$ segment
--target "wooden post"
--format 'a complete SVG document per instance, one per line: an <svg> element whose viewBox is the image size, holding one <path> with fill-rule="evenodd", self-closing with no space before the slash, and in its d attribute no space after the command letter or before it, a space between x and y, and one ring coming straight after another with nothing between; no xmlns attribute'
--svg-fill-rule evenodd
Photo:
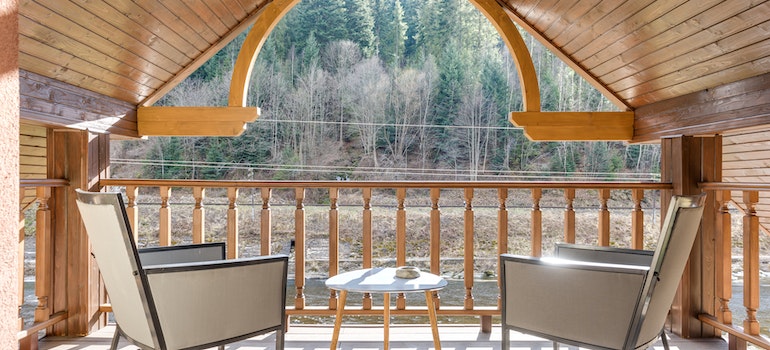
<svg viewBox="0 0 770 350"><path fill-rule="evenodd" d="M338 204L339 188L329 188L330 209L329 210L329 260L328 277L333 277L339 273L339 219ZM337 306L337 295L336 291L330 290L329 309L336 310Z"/></svg>
<svg viewBox="0 0 770 350"><path fill-rule="evenodd" d="M52 237L51 216L51 212L48 202L52 195L52 191L50 187L37 187L37 193L38 207L36 215L36 242L35 287L38 304L35 310L35 322L42 322L48 320L51 314L49 298L51 294L52 264L53 251L51 241Z"/></svg>
<svg viewBox="0 0 770 350"><path fill-rule="evenodd" d="M599 213L598 230L598 246L609 246L610 240L610 213L608 209L608 201L610 197L610 189L599 189L600 209Z"/></svg>
<svg viewBox="0 0 770 350"><path fill-rule="evenodd" d="M632 199L634 203L634 208L632 214L632 220L631 224L632 228L631 247L634 249L644 249L644 213L641 204L644 198L644 189L632 189Z"/></svg>
<svg viewBox="0 0 770 350"><path fill-rule="evenodd" d="M685 338L706 337L718 336L719 332L712 327L705 325L696 317L698 313L715 314L714 305L716 284L715 279L715 262L716 258L715 233L717 208L714 198L707 198L704 208L702 224L694 242L688 263L685 268L682 279L670 312L671 328L672 332ZM719 135L711 137L694 137L684 136L661 139L661 182L672 182L673 191L661 191L661 212L665 214L672 194L683 195L701 194L698 182L720 182L722 178L721 165L722 139Z"/></svg>
<svg viewBox="0 0 770 350"><path fill-rule="evenodd" d="M203 200L205 196L205 188L197 187L193 187L193 196L195 201L195 205L193 210L192 233L192 242L195 244L199 244L205 242L205 210L203 207Z"/></svg>
<svg viewBox="0 0 770 350"><path fill-rule="evenodd" d="M474 307L474 297L472 291L474 284L474 272L475 268L474 259L474 215L472 203L474 193L473 188L465 188L464 191L465 206L464 217L464 277L465 287L464 308L471 311Z"/></svg>
<svg viewBox="0 0 770 350"><path fill-rule="evenodd" d="M743 191L743 201L746 207L745 214L743 218L743 267L744 271L743 275L744 287L743 293L744 305L746 309L746 318L743 323L744 330L747 334L754 335L759 335L760 329L760 325L756 317L759 306L760 289L759 278L760 271L758 269L760 265L759 256L759 219L756 213L756 205L759 200L759 195L758 191Z"/></svg>
<svg viewBox="0 0 770 350"><path fill-rule="evenodd" d="M531 223L531 242L532 246L531 255L534 257L538 257L542 255L542 213L540 209L540 201L542 197L542 188L532 188L531 192L532 198Z"/></svg>
<svg viewBox="0 0 770 350"><path fill-rule="evenodd" d="M439 203L441 188L431 188L430 191L431 209L430 216L430 271L434 274L440 275L440 256L441 251L440 218L440 212ZM435 309L440 309L440 296L437 290L432 292L432 301L433 299Z"/></svg>
<svg viewBox="0 0 770 350"><path fill-rule="evenodd" d="M575 233L576 228L575 213L574 209L575 189L573 188L564 188L564 196L566 204L565 208L564 217L564 238L566 243L575 243L576 236Z"/></svg>
<svg viewBox="0 0 770 350"><path fill-rule="evenodd" d="M508 253L508 234L509 222L507 206L506 205L506 201L508 197L508 188L498 188L498 201L499 203L497 216L498 220L498 256L502 254ZM502 280L499 262L497 265L497 273L498 277L497 282L499 291L502 290L501 280ZM498 309L502 309L502 299L500 294L498 293L497 303Z"/></svg>
<svg viewBox="0 0 770 350"><path fill-rule="evenodd" d="M126 191L127 201L126 210L128 218L134 241L138 243L139 233L138 219L139 217L139 209L137 205L138 187L136 186L126 186Z"/></svg>
<svg viewBox="0 0 770 350"><path fill-rule="evenodd" d="M296 289L295 304L295 309L299 310L304 309L305 305L304 287L305 281L305 213L304 207L305 189L303 188L295 188L295 195L296 204L295 215L295 285Z"/></svg>
<svg viewBox="0 0 770 350"><path fill-rule="evenodd" d="M260 251L261 255L270 255L272 251L271 246L272 227L271 220L271 213L270 204L272 189L270 188L262 188L261 190L262 206L260 224L260 235L261 239L260 244Z"/></svg>
<svg viewBox="0 0 770 350"><path fill-rule="evenodd" d="M238 208L237 206L238 188L229 187L227 190L228 203L227 218L227 259L236 259L239 255L239 243L238 220Z"/></svg>
<svg viewBox="0 0 770 350"><path fill-rule="evenodd" d="M372 188L362 188L363 208L362 215L363 263L363 268L372 268L372 215L371 208ZM370 310L372 306L371 293L363 293L363 308L366 310Z"/></svg>
<svg viewBox="0 0 770 350"><path fill-rule="evenodd" d="M731 215L729 211L729 203L731 200L731 192L728 190L717 190L715 194L719 209L717 220L715 240L716 254L715 258L716 288L717 304L715 307L717 310L716 318L722 323L727 324L732 324L732 312L729 307L729 302L732 297L732 231Z"/></svg>
<svg viewBox="0 0 770 350"><path fill-rule="evenodd" d="M397 188L396 191L397 202L396 223L396 266L406 266L406 217L405 204L406 188ZM404 293L398 293L396 300L396 307L399 311L405 309L406 305Z"/></svg>
<svg viewBox="0 0 770 350"><path fill-rule="evenodd" d="M167 186L160 186L159 189L160 193L161 205L159 212L159 246L169 246L171 243L171 209L169 206L169 198L171 194L171 188Z"/></svg>

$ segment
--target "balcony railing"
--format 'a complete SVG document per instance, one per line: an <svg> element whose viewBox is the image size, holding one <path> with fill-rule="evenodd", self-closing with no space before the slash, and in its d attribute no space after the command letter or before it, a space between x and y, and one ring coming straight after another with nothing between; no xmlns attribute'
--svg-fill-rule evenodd
<svg viewBox="0 0 770 350"><path fill-rule="evenodd" d="M172 228L185 227L182 240L197 243L220 238L227 242L229 258L237 258L244 247L259 246L258 255L270 254L289 242L278 242L273 238L287 233L273 231L280 226L285 232L287 224L275 220L274 212L286 211L287 204L292 214L279 217L292 225L294 290L286 313L293 316L332 316L336 310L337 296L333 293L309 304L305 294L306 276L314 273L326 278L352 266L366 268L376 264L402 265L418 261L433 273L445 274L450 260L460 260L460 273L454 275L462 285L453 305L440 305L439 315L481 317L483 329L489 330L492 316L499 315L499 304L478 305L474 293L480 272L478 260L496 258L498 254L509 252L540 256L553 240L650 249L656 242L644 238L658 232L655 222L657 191L671 189L671 185L662 183L600 183L538 182L516 183L468 182L294 182L127 180L102 180L101 185L124 192L132 228L140 227L140 218L157 217L157 230L144 228L134 231L154 238L142 244L168 245L177 243L172 238ZM727 333L731 343L744 346L747 342L769 349L770 344L762 334L757 315L768 313L759 304L760 228L755 208L760 192L770 191L770 186L762 184L703 183L701 187L715 202L715 300L713 309L699 316L703 322ZM68 186L64 180L22 181L22 188L35 188L38 206L36 214L36 293L38 301L34 324L18 334L22 342L37 332L67 318L67 311L51 312L49 299L57 292L51 290L51 230L52 210L47 206L52 190ZM733 324L732 256L743 248L743 306L746 316L740 327ZM323 263L315 270L309 267L318 257L307 257L309 236L321 236L329 243ZM428 244L412 244L416 232L408 216L427 217ZM374 306L370 295L363 295L360 308L345 310L348 315L379 315L381 307ZM240 236L252 228L239 221L239 208L253 209L254 223L258 222L257 238ZM309 232L306 225L308 208L329 218L321 232ZM408 305L401 296L392 314L425 315L426 308ZM493 252L489 254L489 232L480 232L478 222L489 219L494 215ZM382 243L374 238L378 230L390 232L389 252L381 252ZM743 225L733 225L731 214L737 208L743 210ZM340 251L341 242L348 245L352 242L361 251L355 254ZM208 233L221 220L224 239ZM586 225L597 231L592 237L577 237ZM460 241L447 242L447 232L459 231ZM734 231L741 235L742 247L733 247ZM551 227L554 215L562 216L560 227ZM352 237L340 237L341 229L355 232ZM448 244L453 252L461 252L457 259L446 253ZM732 202L733 196L741 196L742 208ZM374 220L381 215L390 215L394 220ZM355 216L356 225L350 228L351 215ZM221 212L221 218L210 217ZM110 311L108 304L101 311Z"/></svg>
<svg viewBox="0 0 770 350"><path fill-rule="evenodd" d="M475 302L474 289L477 277L487 271L479 271L478 261L482 256L493 261L493 269L497 268L496 256L509 252L510 227L509 220L515 216L528 216L519 221L528 221L527 235L529 250L517 254L543 255L544 239L553 240L552 235L544 235L543 212L563 211L563 226L558 241L575 242L577 227L588 225L595 227L596 236L591 243L606 246L622 240L631 248L644 249L645 222L644 203L657 201L657 195L644 196L646 192L670 189L671 184L651 183L489 182L296 182L129 180L110 179L101 181L101 185L125 192L128 215L133 228L139 227L140 216L158 215L158 245L169 245L172 241L172 207L191 208L191 243L207 241L206 210L219 200L207 197L207 193L220 192L225 199L225 227L228 258L240 257L241 242L238 210L252 199L239 197L241 192L259 193L257 203L252 203L259 209L259 231L258 235L259 255L274 253L273 209L279 202L293 207L294 281L293 305L287 308L287 314L294 316L332 316L336 310L337 295L329 292L328 303L309 305L305 294L306 280L308 273L307 207L324 203L328 212L328 226L324 228L328 241L328 258L322 265L327 267L324 278L341 272L340 266L372 267L375 257L374 226L373 217L387 210L394 218L388 231L393 232L392 255L388 264L399 266L412 264L418 255L431 273L441 274L448 257L442 254L447 250L446 233L459 227L446 227L451 215L458 216L452 223L459 222L461 239L452 250L462 252L458 276L463 285L462 305L439 305L438 315L480 316L483 330L491 329L491 316L500 315L499 300L482 307ZM341 217L340 191L348 198L352 195L360 198L357 210L345 204L346 213L358 211L356 222L360 221L360 234L352 240L361 252L354 255L355 262L340 256L340 226L346 224ZM482 233L476 231L476 210L496 211L496 232L491 239L496 246L494 252L481 251L474 240ZM428 242L420 247L409 241L417 233L410 227L406 216L420 210L428 219ZM360 309L345 310L348 315L376 315L382 308L373 306L371 295L363 295ZM404 296L399 295L393 314L426 315L426 308L407 306ZM630 231L612 232L610 216L612 211L622 212ZM593 223L578 222L576 212L592 211ZM515 213L511 213L509 195L516 190L519 200L514 206ZM188 204L176 204L171 189L177 196L190 198ZM381 204L373 205L373 193L377 193ZM526 193L527 203L521 203L522 192ZM410 199L421 204L407 206ZM307 197L310 190L313 194L312 203ZM614 192L623 200L612 199ZM577 197L581 203L578 207L574 204ZM282 190L280 198L274 194Z"/></svg>

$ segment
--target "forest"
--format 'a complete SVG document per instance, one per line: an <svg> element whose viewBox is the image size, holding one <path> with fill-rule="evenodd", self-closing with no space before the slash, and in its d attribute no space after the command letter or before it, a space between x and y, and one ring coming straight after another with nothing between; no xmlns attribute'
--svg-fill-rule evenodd
<svg viewBox="0 0 770 350"><path fill-rule="evenodd" d="M261 115L240 137L158 137L114 142L111 156L113 178L309 180L617 180L658 180L660 154L659 145L630 145L620 142L531 142L507 120L509 112L521 110L521 93L514 61L491 23L466 0L303 0L277 25L261 50L254 67L248 104L261 107ZM525 32L521 31L537 69L543 111L601 111L617 109L607 99ZM157 103L169 106L226 106L232 69L245 33L234 40Z"/></svg>

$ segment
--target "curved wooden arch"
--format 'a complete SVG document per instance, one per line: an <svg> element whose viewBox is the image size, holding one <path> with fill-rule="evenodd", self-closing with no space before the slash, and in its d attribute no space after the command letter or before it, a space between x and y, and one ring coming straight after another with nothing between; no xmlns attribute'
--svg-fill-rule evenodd
<svg viewBox="0 0 770 350"><path fill-rule="evenodd" d="M540 96L537 76L528 50L517 28L501 6L493 0L469 0L493 25L498 31L513 57L516 63L522 89L524 112L534 112L540 110ZM229 106L236 107L246 107L246 102L249 82L254 62L263 44L274 27L300 0L275 0L265 7L244 42L235 64L230 87Z"/></svg>

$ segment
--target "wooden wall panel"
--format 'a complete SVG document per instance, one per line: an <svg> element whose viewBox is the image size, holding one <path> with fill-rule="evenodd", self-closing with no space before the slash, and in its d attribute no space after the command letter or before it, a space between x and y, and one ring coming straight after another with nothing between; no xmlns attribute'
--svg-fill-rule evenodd
<svg viewBox="0 0 770 350"><path fill-rule="evenodd" d="M756 129L724 135L723 162L724 182L765 183L770 182L770 126L766 129ZM760 192L759 202L756 206L757 214L760 220L761 229L770 234L770 193ZM736 192L731 195L735 203L741 208L746 208L742 201L742 193Z"/></svg>
<svg viewBox="0 0 770 350"><path fill-rule="evenodd" d="M19 163L19 175L20 179L43 179L47 178L47 128L40 126L21 123L19 133L20 154ZM24 190L24 195L20 204L21 208L26 208L36 197L35 188L28 188Z"/></svg>

